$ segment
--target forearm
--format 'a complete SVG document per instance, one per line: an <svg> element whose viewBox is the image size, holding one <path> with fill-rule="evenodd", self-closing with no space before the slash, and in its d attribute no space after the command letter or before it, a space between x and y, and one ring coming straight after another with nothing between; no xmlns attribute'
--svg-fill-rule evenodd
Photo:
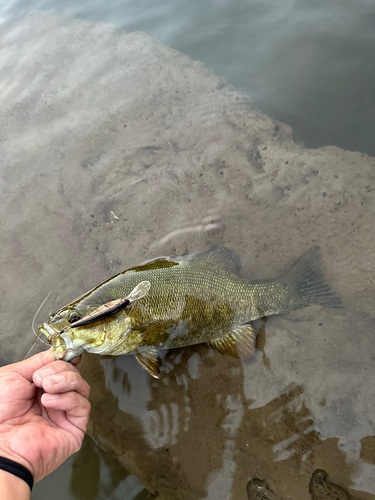
<svg viewBox="0 0 375 500"><path fill-rule="evenodd" d="M8 472L0 470L0 498L3 500L30 500L30 489L27 483L22 479Z"/></svg>

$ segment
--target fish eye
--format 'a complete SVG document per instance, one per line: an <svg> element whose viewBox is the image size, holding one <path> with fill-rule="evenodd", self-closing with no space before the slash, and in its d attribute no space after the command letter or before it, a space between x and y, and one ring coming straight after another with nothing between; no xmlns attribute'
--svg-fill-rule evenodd
<svg viewBox="0 0 375 500"><path fill-rule="evenodd" d="M68 320L70 324L75 322L81 319L81 316L76 312L72 312L70 315Z"/></svg>

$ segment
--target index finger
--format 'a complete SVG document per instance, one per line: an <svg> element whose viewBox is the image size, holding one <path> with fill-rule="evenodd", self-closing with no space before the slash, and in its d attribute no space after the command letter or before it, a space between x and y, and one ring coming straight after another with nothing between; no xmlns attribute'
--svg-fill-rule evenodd
<svg viewBox="0 0 375 500"><path fill-rule="evenodd" d="M65 361L61 360L55 360L51 363L47 366L49 367L44 366L34 372L32 379L34 383L37 387L42 387L42 382L43 378L51 376L60 374L64 372L73 372L79 374L80 372L78 368L74 365Z"/></svg>
<svg viewBox="0 0 375 500"><path fill-rule="evenodd" d="M80 356L77 357L70 361L70 363L71 363L76 366L79 364L82 358L81 354Z"/></svg>
<svg viewBox="0 0 375 500"><path fill-rule="evenodd" d="M55 356L52 347L51 349L41 352L25 360L5 366L2 369L12 370L18 373L30 382L32 382L34 372L39 369L49 364L55 360Z"/></svg>

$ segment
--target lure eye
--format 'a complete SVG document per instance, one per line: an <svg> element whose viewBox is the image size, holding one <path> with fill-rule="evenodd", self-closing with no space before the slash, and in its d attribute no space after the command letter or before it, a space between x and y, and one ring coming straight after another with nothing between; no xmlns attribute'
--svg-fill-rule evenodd
<svg viewBox="0 0 375 500"><path fill-rule="evenodd" d="M81 319L81 316L76 312L72 312L74 313L70 313L72 314L70 315L68 320L70 324L71 324Z"/></svg>

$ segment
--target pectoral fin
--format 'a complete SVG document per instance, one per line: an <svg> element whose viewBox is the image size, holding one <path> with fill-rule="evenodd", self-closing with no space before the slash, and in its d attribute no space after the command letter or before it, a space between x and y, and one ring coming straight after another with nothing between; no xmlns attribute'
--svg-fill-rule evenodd
<svg viewBox="0 0 375 500"><path fill-rule="evenodd" d="M248 360L253 355L255 348L256 333L254 329L251 325L246 324L234 328L227 334L220 338L209 343L209 345L215 347L219 352L244 360Z"/></svg>
<svg viewBox="0 0 375 500"><path fill-rule="evenodd" d="M155 378L160 379L160 367L162 362L158 354L158 352L156 349L150 351L138 353L135 356L140 365L145 369L146 369L149 374Z"/></svg>

